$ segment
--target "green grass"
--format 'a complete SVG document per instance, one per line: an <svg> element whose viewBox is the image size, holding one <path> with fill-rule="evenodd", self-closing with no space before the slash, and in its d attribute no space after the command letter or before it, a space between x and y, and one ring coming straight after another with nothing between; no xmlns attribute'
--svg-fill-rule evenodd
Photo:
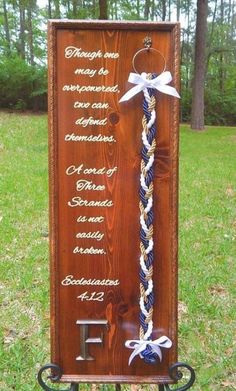
<svg viewBox="0 0 236 391"><path fill-rule="evenodd" d="M236 210L235 206L236 166L236 128L210 127L205 132L193 133L186 125L181 128L180 167L180 211L179 292L180 308L179 337L179 360L188 362L196 369L197 379L192 391L236 390L236 377L234 370L236 359L234 334L236 327L236 311L233 299L236 290L235 251ZM49 319L48 246L47 145L47 120L45 115L38 116L0 113L0 272L0 391L14 390L19 391L41 390L36 382L36 375L41 365L49 361Z"/></svg>

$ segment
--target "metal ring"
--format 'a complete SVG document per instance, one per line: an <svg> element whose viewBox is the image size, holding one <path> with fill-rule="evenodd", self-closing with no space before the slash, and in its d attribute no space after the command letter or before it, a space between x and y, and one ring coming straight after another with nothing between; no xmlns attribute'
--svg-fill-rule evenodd
<svg viewBox="0 0 236 391"><path fill-rule="evenodd" d="M140 53L144 51L146 52L153 51L159 54L162 58L164 62L164 67L162 71L163 73L166 69L166 62L165 58L162 53L158 50L154 48L150 47L151 48L143 48L137 51L134 55L132 60L132 64L133 68L136 73L139 73L136 68L135 65L135 61L137 57Z"/></svg>

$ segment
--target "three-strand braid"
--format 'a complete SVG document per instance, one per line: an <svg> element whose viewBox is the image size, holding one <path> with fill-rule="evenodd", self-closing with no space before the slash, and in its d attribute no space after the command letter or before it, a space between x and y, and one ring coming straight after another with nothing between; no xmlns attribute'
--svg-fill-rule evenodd
<svg viewBox="0 0 236 391"><path fill-rule="evenodd" d="M140 232L140 249L141 253L140 260L140 330L139 334L140 340L151 340L153 327L153 306L154 302L153 283L153 221L154 217L153 212L153 190L154 168L154 154L156 147L156 113L155 108L156 102L155 95L155 90L151 88L145 88L143 91L144 95L143 106L143 110L144 114L142 122L143 129L142 136L143 145L141 154L140 195L140 223L141 227ZM141 355L147 363L155 363L159 356L152 350L150 346L147 346ZM148 74L146 78L156 78L155 74Z"/></svg>
<svg viewBox="0 0 236 391"><path fill-rule="evenodd" d="M143 144L141 154L140 195L140 274L140 331L139 339L130 339L125 342L125 346L134 350L129 358L129 366L134 358L139 355L146 363L154 363L158 360L162 361L162 348L170 349L173 343L167 336L163 335L157 339L153 339L153 312L154 302L153 279L154 246L153 233L153 223L154 219L153 210L153 191L154 169L154 157L156 146L156 114L155 107L156 103L155 96L155 91L157 90L162 93L180 98L179 94L174 87L168 85L172 79L170 71L163 71L160 75L141 73L140 75L136 73L130 73L128 81L135 84L118 102L124 102L130 99L141 91L144 93L143 108L144 115L142 122L142 138ZM141 50L136 53L133 59L134 66L134 59Z"/></svg>

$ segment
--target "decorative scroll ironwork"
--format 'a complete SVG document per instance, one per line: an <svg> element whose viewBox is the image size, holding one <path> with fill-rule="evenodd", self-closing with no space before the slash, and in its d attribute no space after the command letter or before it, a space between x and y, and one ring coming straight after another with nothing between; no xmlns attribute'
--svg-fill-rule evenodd
<svg viewBox="0 0 236 391"><path fill-rule="evenodd" d="M183 377L182 369L187 370L190 374L188 382L184 385L177 388L172 389L169 385L160 385L159 387L159 391L185 391L191 388L195 381L195 372L193 368L188 364L180 362L177 362L170 367L169 370L170 377L175 381L180 381Z"/></svg>
<svg viewBox="0 0 236 391"><path fill-rule="evenodd" d="M169 370L170 377L177 382L183 378L182 370L187 370L189 373L189 378L188 382L184 385L177 388L172 389L168 384L159 385L159 391L185 391L191 388L195 381L195 372L193 368L188 364L180 362L177 362L170 367ZM51 374L46 377L52 382L58 382L62 375L62 370L58 365L54 364L47 364L41 368L38 374L38 382L42 389L46 391L55 391L55 389L49 387L45 382L43 378L43 373L45 376L45 372L49 370L51 371ZM71 383L70 388L65 389L60 391L79 391L79 384L75 383ZM116 384L116 390L121 390L120 384Z"/></svg>
<svg viewBox="0 0 236 391"><path fill-rule="evenodd" d="M49 387L45 382L43 378L43 374L47 371L50 370L51 372L51 374L47 376L47 380L48 378L52 383L54 382L58 382L60 379L62 375L62 371L60 367L58 365L49 363L51 364L49 364L44 365L39 371L38 376L38 382L42 389L46 391L55 391L55 389ZM68 388L65 390L60 390L63 391L78 391L79 389L79 385L75 383L71 383L70 388Z"/></svg>

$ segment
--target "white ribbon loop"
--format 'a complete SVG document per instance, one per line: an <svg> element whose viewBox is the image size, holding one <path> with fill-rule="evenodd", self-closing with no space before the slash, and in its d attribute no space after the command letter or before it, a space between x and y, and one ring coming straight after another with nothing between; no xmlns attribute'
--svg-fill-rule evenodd
<svg viewBox="0 0 236 391"><path fill-rule="evenodd" d="M152 351L153 352L157 354L161 362L162 360L162 355L161 348L169 348L172 346L172 342L168 337L164 336L161 337L153 341L151 340L128 340L124 343L127 348L134 349L134 350L130 356L129 361L129 365L130 365L135 356L140 355L141 359L142 357L141 353L145 350L147 346L151 347Z"/></svg>
<svg viewBox="0 0 236 391"><path fill-rule="evenodd" d="M136 86L132 87L129 91L124 94L119 101L120 103L126 101L130 99L137 94L142 91L146 88L152 88L157 90L163 93L180 98L180 96L174 87L173 87L166 85L172 81L172 77L170 72L169 71L165 71L155 78L153 79L147 79L146 77L147 73L142 73L141 75L134 73L130 73L128 80L131 83L136 84Z"/></svg>

